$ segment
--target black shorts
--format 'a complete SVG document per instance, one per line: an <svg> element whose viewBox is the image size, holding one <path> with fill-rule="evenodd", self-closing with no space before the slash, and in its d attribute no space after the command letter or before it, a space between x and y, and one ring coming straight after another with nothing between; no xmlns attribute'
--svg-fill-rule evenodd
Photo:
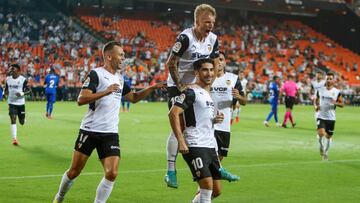
<svg viewBox="0 0 360 203"><path fill-rule="evenodd" d="M217 142L218 147L218 151L219 155L224 156L222 157L227 157L228 149L229 149L230 139L230 132L221 131L215 130L214 134Z"/></svg>
<svg viewBox="0 0 360 203"><path fill-rule="evenodd" d="M25 119L25 105L17 105L9 104L9 115L12 116L10 115L15 115L19 117L19 119Z"/></svg>
<svg viewBox="0 0 360 203"><path fill-rule="evenodd" d="M120 153L119 138L117 133L105 133L93 132L85 131L80 129L78 137L75 143L74 149L77 151L82 153L88 156L90 156L93 150L96 148L98 155L99 159L102 159L111 156L120 156Z"/></svg>
<svg viewBox="0 0 360 203"><path fill-rule="evenodd" d="M204 178L211 177L216 180L217 180L221 179L221 175L219 171L220 167L220 164L215 148L208 148L190 147L189 149L189 153L183 155L184 160L186 161L192 173L194 181L196 181L200 180Z"/></svg>
<svg viewBox="0 0 360 203"><path fill-rule="evenodd" d="M323 130L324 128L327 134L332 136L333 134L334 129L335 125L335 121L333 120L326 120L318 118L317 121L317 129L323 128Z"/></svg>
<svg viewBox="0 0 360 203"><path fill-rule="evenodd" d="M285 104L286 108L294 109L293 108L293 107L296 102L296 101L295 97L287 96L285 98Z"/></svg>
<svg viewBox="0 0 360 203"><path fill-rule="evenodd" d="M167 91L168 93L168 107L170 110L173 105L175 100L175 97L179 96L180 94L181 96L181 93L176 86L172 86L174 87L168 87Z"/></svg>

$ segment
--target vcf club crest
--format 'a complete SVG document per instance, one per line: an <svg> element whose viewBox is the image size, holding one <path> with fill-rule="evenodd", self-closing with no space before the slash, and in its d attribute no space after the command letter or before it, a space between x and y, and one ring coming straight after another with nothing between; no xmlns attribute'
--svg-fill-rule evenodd
<svg viewBox="0 0 360 203"><path fill-rule="evenodd" d="M230 80L226 80L226 82L227 86L231 86L231 81Z"/></svg>
<svg viewBox="0 0 360 203"><path fill-rule="evenodd" d="M213 51L212 50L212 48L211 44L208 44L207 47L209 52Z"/></svg>

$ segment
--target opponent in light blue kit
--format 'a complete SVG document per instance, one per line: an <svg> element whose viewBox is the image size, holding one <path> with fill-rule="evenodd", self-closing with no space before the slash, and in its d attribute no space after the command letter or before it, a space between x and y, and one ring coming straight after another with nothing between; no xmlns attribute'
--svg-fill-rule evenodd
<svg viewBox="0 0 360 203"><path fill-rule="evenodd" d="M52 118L51 115L53 110L53 106L56 101L56 89L59 83L59 76L56 74L54 69L52 67L49 72L49 74L47 74L44 82L46 99L47 100L46 109L46 117L50 119Z"/></svg>
<svg viewBox="0 0 360 203"><path fill-rule="evenodd" d="M278 119L277 112L278 114L277 108L278 110L279 91L280 83L280 79L278 76L274 76L272 81L269 86L269 100L271 107L271 111L268 115L265 121L264 120L264 125L267 127L269 127L268 121L272 118L273 114L277 126L282 126L278 123Z"/></svg>

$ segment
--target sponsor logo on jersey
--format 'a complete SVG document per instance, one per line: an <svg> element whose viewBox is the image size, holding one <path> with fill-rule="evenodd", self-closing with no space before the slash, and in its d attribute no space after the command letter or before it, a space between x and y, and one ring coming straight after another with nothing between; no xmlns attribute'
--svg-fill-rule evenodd
<svg viewBox="0 0 360 203"><path fill-rule="evenodd" d="M193 59L208 58L209 56L209 54L203 54L195 52L196 53L192 53L191 56L192 60Z"/></svg>
<svg viewBox="0 0 360 203"><path fill-rule="evenodd" d="M211 87L210 90L211 92L215 91L216 92L226 92L228 88L226 87Z"/></svg>
<svg viewBox="0 0 360 203"><path fill-rule="evenodd" d="M178 53L180 50L182 46L181 42L176 42L173 47L173 49L172 47L173 52Z"/></svg>
<svg viewBox="0 0 360 203"><path fill-rule="evenodd" d="M214 107L214 102L208 101L206 101L206 106Z"/></svg>

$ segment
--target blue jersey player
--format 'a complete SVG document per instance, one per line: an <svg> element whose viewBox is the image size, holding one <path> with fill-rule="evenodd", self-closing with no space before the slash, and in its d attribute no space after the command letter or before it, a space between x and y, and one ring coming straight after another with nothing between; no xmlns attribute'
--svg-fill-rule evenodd
<svg viewBox="0 0 360 203"><path fill-rule="evenodd" d="M44 83L45 89L45 93L47 102L46 109L46 117L50 119L52 118L51 113L52 115L53 106L56 100L56 89L59 83L59 77L56 73L55 75L55 70L52 68L51 67L49 74L46 75Z"/></svg>
<svg viewBox="0 0 360 203"><path fill-rule="evenodd" d="M281 126L278 122L277 110L278 108L279 92L280 88L279 88L281 84L280 83L280 79L278 76L274 76L272 81L269 86L269 100L271 107L271 111L268 115L265 121L264 120L264 125L267 127L269 127L268 121L270 120L273 115L277 126Z"/></svg>
<svg viewBox="0 0 360 203"><path fill-rule="evenodd" d="M121 101L122 105L122 111L124 112L128 112L130 108L130 101L126 100L123 96ZM126 83L130 88L132 84L132 78L130 74L126 73L123 77L124 81L124 83ZM125 102L126 104L126 110L125 107Z"/></svg>

